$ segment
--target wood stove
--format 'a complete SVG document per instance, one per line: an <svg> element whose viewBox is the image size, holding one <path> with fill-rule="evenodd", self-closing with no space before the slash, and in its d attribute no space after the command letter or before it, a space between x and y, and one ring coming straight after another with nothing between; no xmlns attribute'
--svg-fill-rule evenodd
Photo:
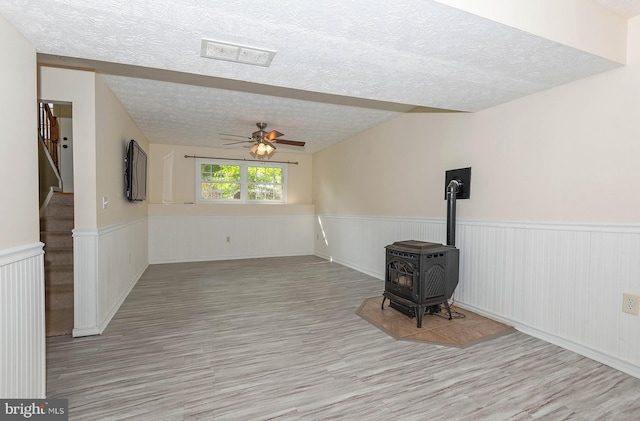
<svg viewBox="0 0 640 421"><path fill-rule="evenodd" d="M391 245L386 246L386 264L385 289L383 296L382 309L387 298L391 307L411 317L417 317L417 327L421 328L425 311L435 312L439 311L441 303L445 305L451 320L451 311L448 303L458 283L459 269L459 250L453 246L411 240L395 242Z"/></svg>

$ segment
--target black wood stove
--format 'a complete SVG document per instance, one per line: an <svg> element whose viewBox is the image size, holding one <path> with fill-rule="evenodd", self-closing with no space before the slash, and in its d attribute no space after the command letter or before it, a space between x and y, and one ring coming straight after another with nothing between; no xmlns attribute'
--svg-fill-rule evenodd
<svg viewBox="0 0 640 421"><path fill-rule="evenodd" d="M438 312L441 304L445 305L451 320L451 313L448 302L458 284L459 252L457 248L435 243L416 241L400 241L386 247L386 271L382 307L386 299L389 299L391 307L411 317L416 317L418 329L422 326L422 320L426 311L433 312Z"/></svg>
<svg viewBox="0 0 640 421"><path fill-rule="evenodd" d="M447 171L445 175L445 197L447 201L447 245L417 241L400 241L386 247L386 261L385 290L383 294L382 309L387 298L391 307L417 319L417 327L421 329L423 317L426 311L433 313L440 312L440 305L444 304L451 321L451 310L448 302L458 284L459 276L459 250L455 247L456 231L456 199L470 199L471 167L459 169Z"/></svg>

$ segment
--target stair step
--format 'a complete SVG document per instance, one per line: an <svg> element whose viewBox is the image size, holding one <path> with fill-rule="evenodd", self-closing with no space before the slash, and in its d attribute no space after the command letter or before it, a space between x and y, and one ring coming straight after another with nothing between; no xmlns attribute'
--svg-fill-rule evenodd
<svg viewBox="0 0 640 421"><path fill-rule="evenodd" d="M73 265L73 247L48 247L45 249L44 258L45 265Z"/></svg>
<svg viewBox="0 0 640 421"><path fill-rule="evenodd" d="M50 203L47 207L44 212L44 217L53 216L57 217L61 216L72 217L74 212L74 208L72 204L52 204Z"/></svg>
<svg viewBox="0 0 640 421"><path fill-rule="evenodd" d="M71 335L74 325L74 313L73 308L63 308L54 310L50 309L45 312L46 336L54 336Z"/></svg>
<svg viewBox="0 0 640 421"><path fill-rule="evenodd" d="M46 336L70 335L74 326L74 295L73 238L72 231L74 227L74 195L69 193L62 193L58 192L53 195L40 221L40 237L44 245L45 306Z"/></svg>
<svg viewBox="0 0 640 421"><path fill-rule="evenodd" d="M45 264L44 268L45 270L45 274L47 275L51 272L66 272L73 273L73 264ZM66 247L65 250L67 249Z"/></svg>
<svg viewBox="0 0 640 421"><path fill-rule="evenodd" d="M69 282L71 283L48 284L45 287L45 292L48 293L50 292L55 294L56 293L60 293L73 292L73 288L74 288L73 282Z"/></svg>
<svg viewBox="0 0 640 421"><path fill-rule="evenodd" d="M44 268L45 274L45 285L65 284L69 283L73 284L74 280L73 264L45 264Z"/></svg>
<svg viewBox="0 0 640 421"><path fill-rule="evenodd" d="M74 221L73 217L67 216L43 216L40 221L40 229L43 231L66 231L71 233L74 227Z"/></svg>
<svg viewBox="0 0 640 421"><path fill-rule="evenodd" d="M41 231L40 236L41 241L45 244L45 247L73 247L73 237L70 231Z"/></svg>
<svg viewBox="0 0 640 421"><path fill-rule="evenodd" d="M74 197L73 193L68 193L56 192L58 193L54 193L52 197L51 196L50 204L62 204L73 205L74 203Z"/></svg>
<svg viewBox="0 0 640 421"><path fill-rule="evenodd" d="M73 288L59 288L57 287L52 289L48 288L45 295L45 310L48 309L54 310L66 308L73 308L74 302L74 297Z"/></svg>

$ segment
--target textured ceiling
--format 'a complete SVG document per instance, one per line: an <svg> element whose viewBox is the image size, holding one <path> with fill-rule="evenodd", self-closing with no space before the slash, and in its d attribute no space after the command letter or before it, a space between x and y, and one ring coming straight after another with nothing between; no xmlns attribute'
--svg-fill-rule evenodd
<svg viewBox="0 0 640 421"><path fill-rule="evenodd" d="M229 143L218 133L233 133L250 136L259 120L284 133L286 139L307 141L304 153L315 152L417 106L460 111L476 111L614 68L617 63L430 0L373 0L296 2L243 0L214 2L203 0L122 0L98 1L76 0L0 0L0 13L36 46L41 62L93 69L105 75L106 81L150 142L213 146ZM270 68L201 58L199 51L203 38L277 51ZM640 0L595 0L623 16L638 15Z"/></svg>

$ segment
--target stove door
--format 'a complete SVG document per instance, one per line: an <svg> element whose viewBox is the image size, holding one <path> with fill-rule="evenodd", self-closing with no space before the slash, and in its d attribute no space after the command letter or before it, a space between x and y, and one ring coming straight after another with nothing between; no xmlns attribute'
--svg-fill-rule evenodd
<svg viewBox="0 0 640 421"><path fill-rule="evenodd" d="M401 297L414 301L418 299L418 294L419 272L413 264L404 260L395 258L396 259L390 259L387 264L387 270L385 282L385 290Z"/></svg>

